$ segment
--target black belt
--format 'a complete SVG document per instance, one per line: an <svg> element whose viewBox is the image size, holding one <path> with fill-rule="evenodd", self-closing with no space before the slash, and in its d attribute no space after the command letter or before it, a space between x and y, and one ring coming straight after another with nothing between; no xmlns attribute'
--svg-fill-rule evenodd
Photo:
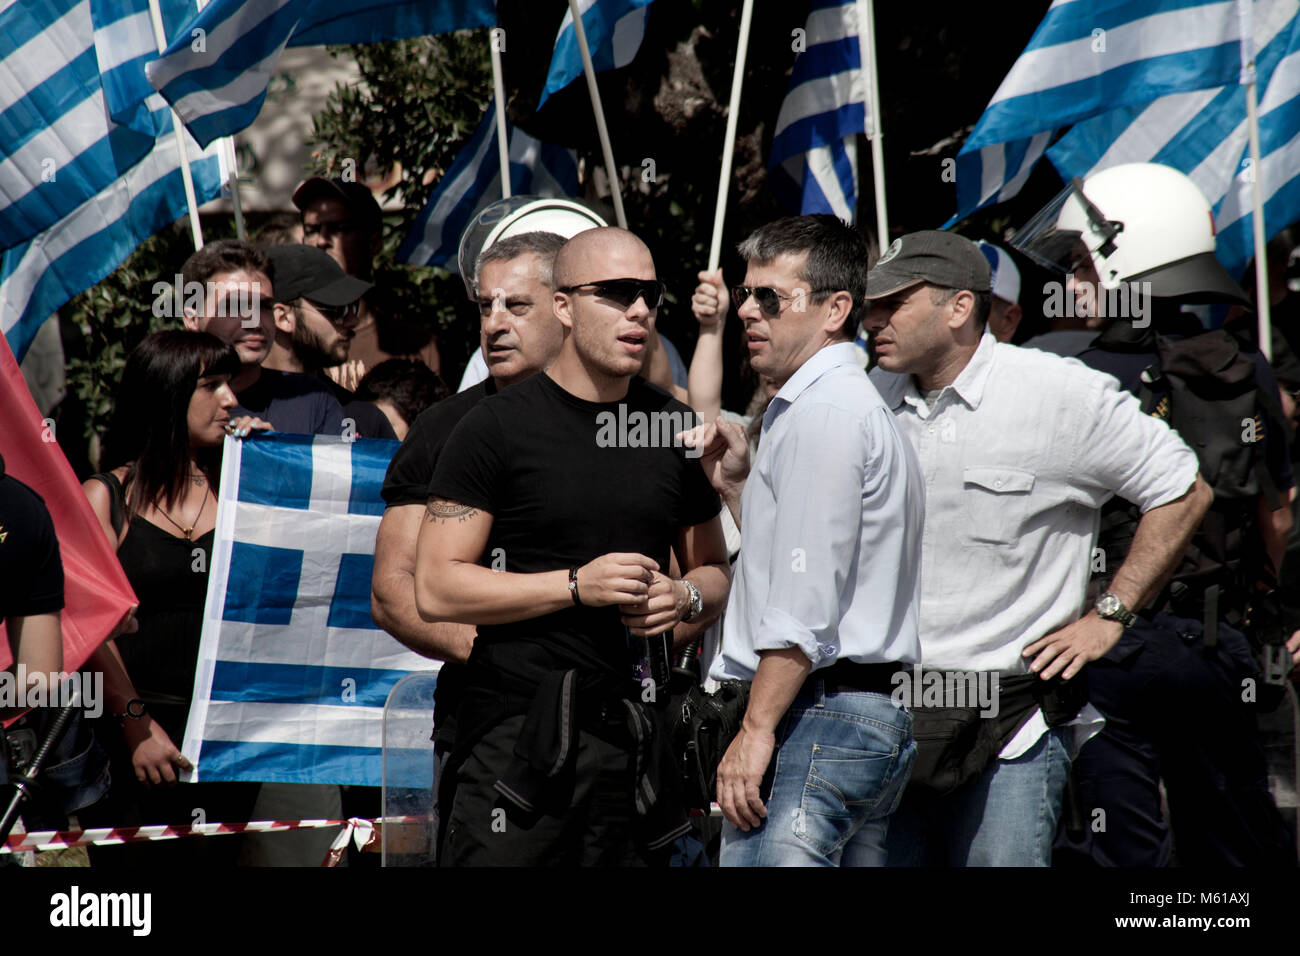
<svg viewBox="0 0 1300 956"><path fill-rule="evenodd" d="M877 663L861 663L841 658L831 666L813 671L802 686L804 691L813 692L816 680L824 682L824 693L828 694L847 691L869 692L890 694L897 683L893 676L909 667L901 662Z"/></svg>

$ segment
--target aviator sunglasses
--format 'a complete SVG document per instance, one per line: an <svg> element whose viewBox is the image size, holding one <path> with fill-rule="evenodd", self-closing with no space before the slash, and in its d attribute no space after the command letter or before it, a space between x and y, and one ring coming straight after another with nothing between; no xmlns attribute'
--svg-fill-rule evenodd
<svg viewBox="0 0 1300 956"><path fill-rule="evenodd" d="M769 287L758 287L736 286L731 291L731 298L734 307L738 312L752 294L764 316L774 317L780 314L783 301L826 294L837 290L829 289L816 289L805 293L801 291L793 295L784 295Z"/></svg>
<svg viewBox="0 0 1300 956"><path fill-rule="evenodd" d="M645 280L629 278L602 280L562 287L558 291L569 294L577 290L591 289L599 296L615 303L625 310L630 308L638 298L644 299L646 306L649 310L656 310L662 303L666 285L660 280Z"/></svg>

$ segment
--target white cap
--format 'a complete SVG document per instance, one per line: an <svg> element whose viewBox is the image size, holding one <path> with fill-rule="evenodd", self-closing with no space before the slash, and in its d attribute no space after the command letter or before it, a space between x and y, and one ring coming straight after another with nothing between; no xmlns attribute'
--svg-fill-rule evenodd
<svg viewBox="0 0 1300 956"><path fill-rule="evenodd" d="M991 295L1017 305L1021 282L1019 271L1009 254L999 247L980 239L976 244L990 264L991 274Z"/></svg>

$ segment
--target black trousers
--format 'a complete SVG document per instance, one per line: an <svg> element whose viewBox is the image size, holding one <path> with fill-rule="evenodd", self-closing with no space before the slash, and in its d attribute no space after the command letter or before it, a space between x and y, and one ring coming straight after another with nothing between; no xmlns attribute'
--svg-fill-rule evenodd
<svg viewBox="0 0 1300 956"><path fill-rule="evenodd" d="M1179 866L1296 866L1295 840L1268 791L1266 763L1258 732L1256 705L1248 700L1247 679L1259 680L1249 643L1243 634L1220 624L1217 647L1205 648L1202 622L1160 613L1151 620L1140 618L1109 654L1088 666L1092 702L1107 718L1106 728L1083 747L1072 768L1075 813L1064 812L1053 865L1165 866L1175 854ZM1173 833L1166 825L1160 808L1159 780L1165 781Z"/></svg>
<svg viewBox="0 0 1300 956"><path fill-rule="evenodd" d="M575 772L545 794L543 803L534 814L525 814L493 788L514 758L514 745L526 718L522 715L504 720L479 740L456 772L455 788L443 844L438 853L438 866L642 866L667 860L641 854L635 845L634 829L637 819L633 795L633 761L630 740L619 739L620 727L612 725L599 734L579 729Z"/></svg>
<svg viewBox="0 0 1300 956"><path fill-rule="evenodd" d="M249 822L261 783L233 782L178 783L173 786L145 786L136 779L126 744L114 718L106 716L94 721L96 735L110 755L112 783L107 795L99 802L78 812L78 822L85 828L157 825L189 825L197 823ZM245 841L241 833L210 836L192 836L169 840L88 847L91 867L118 869L221 868L236 867Z"/></svg>

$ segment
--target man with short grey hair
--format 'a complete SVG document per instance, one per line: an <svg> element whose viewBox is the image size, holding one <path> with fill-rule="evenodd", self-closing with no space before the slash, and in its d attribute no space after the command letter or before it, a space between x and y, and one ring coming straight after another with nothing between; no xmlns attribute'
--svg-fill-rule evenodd
<svg viewBox="0 0 1300 956"><path fill-rule="evenodd" d="M419 416L390 464L382 491L387 507L378 533L372 584L372 614L376 622L416 652L440 660L462 663L467 658L475 629L467 625L423 622L415 610L414 595L415 548L429 485L442 446L459 421L479 401L542 370L557 356L565 333L552 308L554 291L553 262L565 239L552 233L528 232L502 240L480 254L475 269L476 301L480 312L482 351L489 356L490 377L475 387L445 399Z"/></svg>

